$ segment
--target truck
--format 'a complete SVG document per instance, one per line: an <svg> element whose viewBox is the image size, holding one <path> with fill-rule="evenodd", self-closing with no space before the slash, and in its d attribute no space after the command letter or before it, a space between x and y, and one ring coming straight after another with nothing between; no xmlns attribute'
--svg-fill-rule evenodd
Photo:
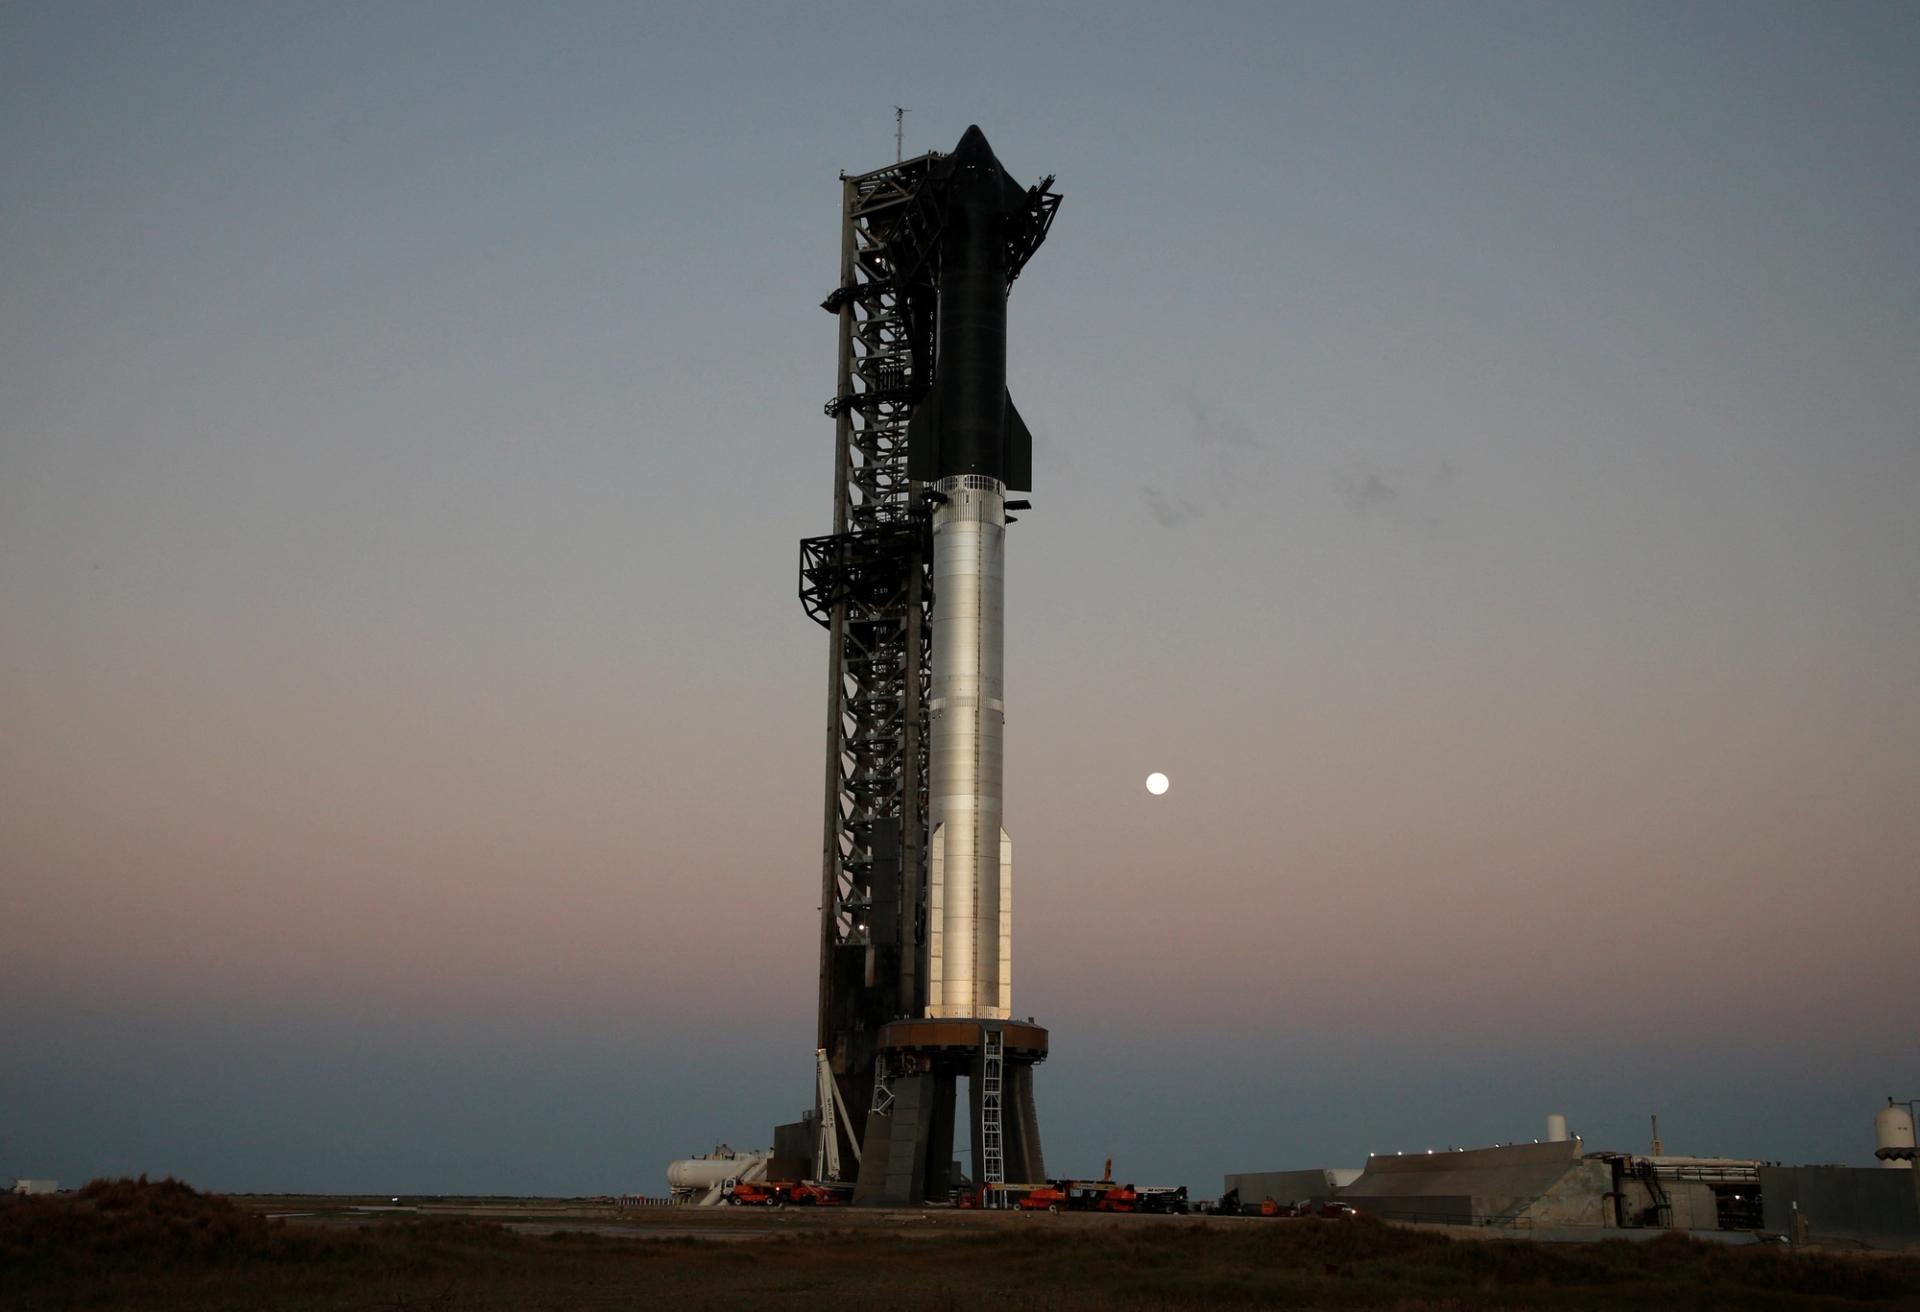
<svg viewBox="0 0 1920 1312"><path fill-rule="evenodd" d="M1186 1186L1173 1187L1145 1187L1137 1190L1138 1197L1137 1210L1143 1213L1186 1215L1192 1210Z"/></svg>
<svg viewBox="0 0 1920 1312"><path fill-rule="evenodd" d="M784 1205L793 1186L789 1183L779 1182L735 1180L725 1193L725 1202L731 1206L758 1206L779 1207Z"/></svg>
<svg viewBox="0 0 1920 1312"><path fill-rule="evenodd" d="M1214 1215L1282 1217L1297 1217L1309 1214L1303 1207L1297 1204L1277 1202L1270 1197L1257 1202L1243 1202L1237 1189L1230 1189L1209 1207L1203 1209Z"/></svg>

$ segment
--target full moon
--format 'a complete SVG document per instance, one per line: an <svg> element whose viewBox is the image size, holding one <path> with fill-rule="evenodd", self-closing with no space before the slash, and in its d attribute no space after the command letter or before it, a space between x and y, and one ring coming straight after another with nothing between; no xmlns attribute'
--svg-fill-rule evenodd
<svg viewBox="0 0 1920 1312"><path fill-rule="evenodd" d="M1171 784L1168 777L1165 773L1153 772L1146 778L1145 785L1148 791L1155 796L1165 794Z"/></svg>

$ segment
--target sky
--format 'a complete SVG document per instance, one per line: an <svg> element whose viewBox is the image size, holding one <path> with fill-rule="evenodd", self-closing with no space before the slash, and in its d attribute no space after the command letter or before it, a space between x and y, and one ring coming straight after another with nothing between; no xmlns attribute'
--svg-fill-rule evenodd
<svg viewBox="0 0 1920 1312"><path fill-rule="evenodd" d="M1224 1172L1360 1164L1369 1153L1531 1140L1557 1111L1595 1148L1642 1149L1655 1112L1669 1151L1869 1165L1881 1100L1920 1096L1920 955L1913 950L1920 807L1920 8L1888 3L973 5L59 2L0 6L0 1176L174 1175L215 1190L662 1194L666 1162L725 1142L759 1147L811 1102L825 638L795 601L797 539L830 529L835 322L817 306L837 280L839 174L890 163L899 104L909 153L950 148L976 122L1018 179L1058 174L1060 218L1011 296L1009 384L1036 439L1034 490L1008 546L1007 825L1016 842L1015 1008L1053 1031L1037 1092L1049 1168L1216 1190Z"/></svg>

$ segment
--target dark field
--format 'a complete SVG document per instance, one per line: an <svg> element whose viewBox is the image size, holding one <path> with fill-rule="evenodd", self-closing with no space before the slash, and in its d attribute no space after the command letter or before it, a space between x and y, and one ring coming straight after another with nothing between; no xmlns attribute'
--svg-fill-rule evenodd
<svg viewBox="0 0 1920 1312"><path fill-rule="evenodd" d="M1367 1220L1339 1221L798 1211L707 1214L502 1202L464 1205L499 1219L354 1209L339 1200L278 1200L241 1205L176 1183L97 1182L75 1196L0 1199L0 1307L11 1309L355 1309L426 1312L484 1309L787 1308L1027 1308L1300 1307L1399 1309L1920 1308L1920 1259L1701 1245L1676 1236L1645 1244L1537 1245L1512 1241L1462 1241ZM311 1212L306 1218L270 1220L267 1211ZM595 1233L529 1230L591 1225Z"/></svg>

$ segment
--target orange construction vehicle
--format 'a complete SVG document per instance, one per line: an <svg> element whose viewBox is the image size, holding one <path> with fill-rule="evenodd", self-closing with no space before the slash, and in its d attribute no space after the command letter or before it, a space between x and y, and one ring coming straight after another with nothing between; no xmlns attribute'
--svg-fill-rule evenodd
<svg viewBox="0 0 1920 1312"><path fill-rule="evenodd" d="M1051 1182L1047 1185L1034 1188L1019 1197L1018 1206L1020 1210L1045 1211L1056 1213L1070 1208L1070 1196L1068 1191Z"/></svg>
<svg viewBox="0 0 1920 1312"><path fill-rule="evenodd" d="M853 1190L852 1186L836 1182L804 1181L790 1187L787 1199L796 1205L809 1206L845 1206L851 1203Z"/></svg>
<svg viewBox="0 0 1920 1312"><path fill-rule="evenodd" d="M1117 1185L1112 1180L1088 1181L1053 1180L1024 1194L1017 1203L1021 1210L1128 1212L1139 1211L1139 1195L1132 1185Z"/></svg>

